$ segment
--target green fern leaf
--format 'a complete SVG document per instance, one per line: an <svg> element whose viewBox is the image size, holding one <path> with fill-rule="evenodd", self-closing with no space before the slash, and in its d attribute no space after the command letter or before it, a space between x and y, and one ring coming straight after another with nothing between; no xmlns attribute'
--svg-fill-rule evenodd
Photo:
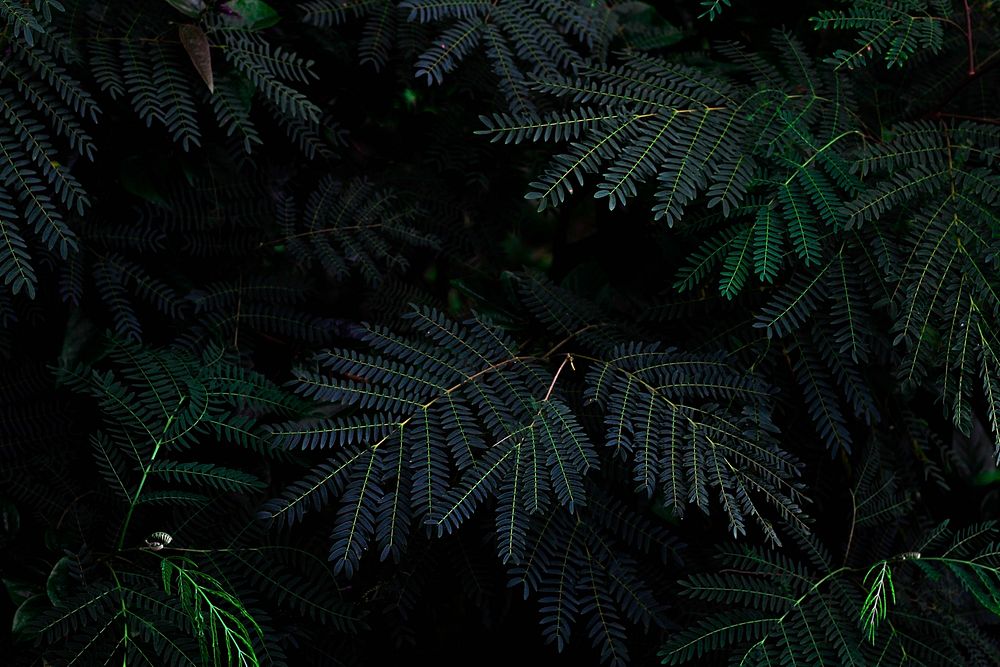
<svg viewBox="0 0 1000 667"><path fill-rule="evenodd" d="M781 266L782 260L784 234L778 223L777 217L772 209L766 205L758 208L756 220L753 227L754 245L754 254L753 259L755 272L762 281L773 282Z"/></svg>
<svg viewBox="0 0 1000 667"><path fill-rule="evenodd" d="M737 233L732 240L724 261L720 277L719 286L719 292L728 299L732 299L742 290L750 271L750 267L753 260L751 253L752 229L744 229Z"/></svg>
<svg viewBox="0 0 1000 667"><path fill-rule="evenodd" d="M29 298L34 298L37 280L27 248L27 244L16 223L16 212L8 195L4 190L0 189L0 243L0 275L13 294L17 294L23 289Z"/></svg>
<svg viewBox="0 0 1000 667"><path fill-rule="evenodd" d="M236 493L245 493L260 490L264 487L263 483L255 477L241 471L210 464L192 463L187 463L165 460L154 461L149 468L149 473L155 477L161 477L167 481L173 480L197 486L202 486L214 489Z"/></svg>
<svg viewBox="0 0 1000 667"><path fill-rule="evenodd" d="M0 17L11 30L14 38L22 38L29 46L33 44L35 35L44 33L45 29L35 16L31 9L16 0L0 0Z"/></svg>

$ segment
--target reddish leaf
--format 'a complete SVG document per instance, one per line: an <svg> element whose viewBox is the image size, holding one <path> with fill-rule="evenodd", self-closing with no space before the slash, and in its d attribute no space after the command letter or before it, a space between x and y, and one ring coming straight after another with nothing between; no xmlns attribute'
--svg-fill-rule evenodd
<svg viewBox="0 0 1000 667"><path fill-rule="evenodd" d="M214 92L214 83L209 41L207 37L200 27L193 24L180 24L179 29L179 35L181 43L191 60L196 70L211 92Z"/></svg>

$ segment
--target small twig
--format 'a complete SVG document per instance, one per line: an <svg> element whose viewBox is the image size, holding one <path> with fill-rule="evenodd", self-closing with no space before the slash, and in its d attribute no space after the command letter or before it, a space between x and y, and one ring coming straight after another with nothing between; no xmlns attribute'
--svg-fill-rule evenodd
<svg viewBox="0 0 1000 667"><path fill-rule="evenodd" d="M238 351L238 343L240 323L242 299L242 293L243 277L241 272L239 279L239 282L237 290L237 299L234 330L233 345L234 350Z"/></svg>
<svg viewBox="0 0 1000 667"><path fill-rule="evenodd" d="M267 241L260 241L257 247L261 248L267 246L282 244L288 241L296 239L327 234L339 233L347 231L355 231L375 229L380 229L386 225L381 222L378 223L349 225L310 230L285 236Z"/></svg>
<svg viewBox="0 0 1000 667"><path fill-rule="evenodd" d="M968 49L968 57L969 61L968 70L969 77L976 75L973 33L971 15L971 8L968 0L963 0L966 22L966 38Z"/></svg>
<svg viewBox="0 0 1000 667"><path fill-rule="evenodd" d="M558 349L579 335L587 331L605 325L601 324L591 323L574 332L572 332L542 355L542 359L546 359L553 355Z"/></svg>
<svg viewBox="0 0 1000 667"><path fill-rule="evenodd" d="M557 379L568 362L570 366L575 371L575 367L573 363L573 358L571 354L567 354L558 368L551 382L547 392L542 402L548 401L554 389Z"/></svg>
<svg viewBox="0 0 1000 667"><path fill-rule="evenodd" d="M854 529L855 529L857 509L856 499L853 490L849 490L851 501L852 512L851 523L844 555L844 566L847 563L852 544Z"/></svg>
<svg viewBox="0 0 1000 667"><path fill-rule="evenodd" d="M942 118L942 117L973 121L986 124L1000 125L1000 118L993 118L959 114L942 112L938 112L932 115L933 118Z"/></svg>

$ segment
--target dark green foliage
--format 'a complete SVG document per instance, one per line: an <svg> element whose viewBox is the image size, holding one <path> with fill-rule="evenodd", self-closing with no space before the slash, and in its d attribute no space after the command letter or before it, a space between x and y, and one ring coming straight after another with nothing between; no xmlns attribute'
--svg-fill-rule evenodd
<svg viewBox="0 0 1000 667"><path fill-rule="evenodd" d="M6 588L4 664L243 666L393 664L430 657L440 665L544 661L584 664L998 665L1000 473L1000 119L996 115L1000 30L995 2L931 0L778 3L762 8L728 0L666 3L574 0L143 0L133 3L0 0L0 575Z"/></svg>
<svg viewBox="0 0 1000 667"><path fill-rule="evenodd" d="M437 239L413 226L421 211L411 204L400 201L400 197L390 189L376 189L366 181L356 180L343 184L328 176L321 180L316 190L309 195L299 216L294 201L287 197L277 200L277 212L284 237L280 237L272 243L287 243L289 250L304 260L312 257L333 280L343 280L355 266L369 285L381 283L383 270L380 264L396 270L406 269L406 257L392 248L388 244L421 247L437 247Z"/></svg>
<svg viewBox="0 0 1000 667"><path fill-rule="evenodd" d="M945 26L952 13L952 3L945 0L930 1L906 1L895 6L889 2L853 2L848 10L823 10L813 20L816 29L857 30L856 44L858 48L850 50L839 49L833 53L830 59L837 67L851 68L864 65L870 58L881 56L887 67L901 66L919 50L927 50L937 55L943 47Z"/></svg>

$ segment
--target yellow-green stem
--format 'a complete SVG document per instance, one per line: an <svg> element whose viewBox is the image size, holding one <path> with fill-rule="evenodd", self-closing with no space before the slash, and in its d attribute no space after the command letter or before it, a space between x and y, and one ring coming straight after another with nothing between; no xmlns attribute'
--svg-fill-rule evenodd
<svg viewBox="0 0 1000 667"><path fill-rule="evenodd" d="M141 478L137 488L130 501L129 507L121 528L116 547L118 551L123 549L126 535L136 506L138 502L152 466L163 443L166 435L176 416L177 410L183 405L185 398L182 397L173 413L168 418L160 436L154 444L154 447L150 457L143 469Z"/></svg>

